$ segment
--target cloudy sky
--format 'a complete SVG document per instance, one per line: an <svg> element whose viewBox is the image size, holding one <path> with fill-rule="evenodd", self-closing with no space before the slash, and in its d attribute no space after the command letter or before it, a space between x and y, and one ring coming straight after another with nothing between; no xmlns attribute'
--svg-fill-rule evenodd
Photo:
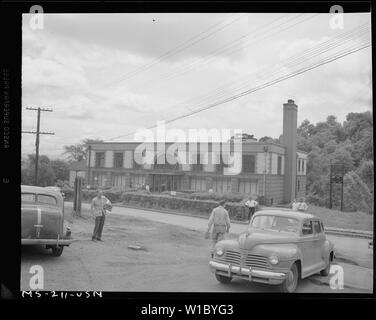
<svg viewBox="0 0 376 320"><path fill-rule="evenodd" d="M353 48L368 41L370 14L344 14L344 28L331 29L329 14L206 14L44 14L44 29L31 29L29 15L23 15L22 100L23 106L53 107L54 113L42 113L41 130L55 132L54 136L41 136L40 153L55 157L61 156L64 145L74 144L85 138L100 138L106 141L133 141L133 135L126 135L142 128L153 126L158 121L174 118L249 89L253 89L337 53ZM306 119L314 123L325 120L332 113L342 123L347 113L371 110L371 49L369 47L335 61L232 101L169 124L167 128L191 129L196 128L241 129L258 137L267 136L278 137L282 130L282 103L293 98L298 106L298 123ZM36 130L36 112L22 110L22 130ZM22 155L34 152L35 135L22 134ZM344 38L336 38L347 32L352 34ZM329 51L319 52L327 47Z"/></svg>

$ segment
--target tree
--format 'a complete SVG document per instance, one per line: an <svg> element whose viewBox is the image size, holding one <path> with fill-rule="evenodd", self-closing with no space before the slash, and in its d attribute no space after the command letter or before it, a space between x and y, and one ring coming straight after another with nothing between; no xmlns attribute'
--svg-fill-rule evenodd
<svg viewBox="0 0 376 320"><path fill-rule="evenodd" d="M265 137L261 137L259 140L259 142L264 143L277 143L277 144L279 143L279 139L277 139L267 136L263 136Z"/></svg>
<svg viewBox="0 0 376 320"><path fill-rule="evenodd" d="M72 145L68 145L64 146L65 152L64 150L63 154L67 154L68 156L69 161L79 161L86 160L88 149L89 144L94 143L100 143L104 141L98 138L96 139L85 139L80 143Z"/></svg>
<svg viewBox="0 0 376 320"><path fill-rule="evenodd" d="M38 186L48 186L55 185L58 180L65 181L69 179L69 165L65 161L59 160L51 160L45 155L40 155L39 159L38 180ZM29 154L27 160L24 160L21 169L21 183L28 185L34 185L35 181L35 154Z"/></svg>
<svg viewBox="0 0 376 320"><path fill-rule="evenodd" d="M367 186L372 194L374 193L374 178L373 180L374 172L374 165L372 160L366 160L362 162L362 163L356 171L358 175Z"/></svg>
<svg viewBox="0 0 376 320"><path fill-rule="evenodd" d="M39 155L38 178L38 186L50 186L55 184L56 178L55 172L53 170L50 159L45 155ZM35 163L36 159L35 154L29 154L28 157L28 163L27 167L21 170L21 179L22 183L27 184L33 185L35 180Z"/></svg>
<svg viewBox="0 0 376 320"><path fill-rule="evenodd" d="M350 211L360 211L369 213L373 213L373 197L370 191L367 186L362 180L354 171L350 171L345 175L344 180L344 204L346 209Z"/></svg>
<svg viewBox="0 0 376 320"><path fill-rule="evenodd" d="M55 174L56 178L56 179L64 181L69 180L69 164L62 160L52 160L50 163L53 170Z"/></svg>
<svg viewBox="0 0 376 320"><path fill-rule="evenodd" d="M85 157L84 146L81 144L77 144L75 145L71 145L62 147L66 150L62 153L64 154L68 154L68 160L72 162L75 161L82 161Z"/></svg>
<svg viewBox="0 0 376 320"><path fill-rule="evenodd" d="M373 130L373 124L372 115L369 111L362 113L349 113L346 118L346 121L342 124L338 122L335 116L329 115L325 121L312 124L305 119L297 129L297 148L308 153L307 168L307 200L319 205L327 205L329 202L329 175L330 161L333 163L345 163L347 189L345 198L350 197L352 205L345 206L345 210L363 210L370 212L369 206L366 205L367 201L373 202ZM340 190L339 185L333 185L333 203L339 203L340 197ZM362 190L364 197L356 193Z"/></svg>

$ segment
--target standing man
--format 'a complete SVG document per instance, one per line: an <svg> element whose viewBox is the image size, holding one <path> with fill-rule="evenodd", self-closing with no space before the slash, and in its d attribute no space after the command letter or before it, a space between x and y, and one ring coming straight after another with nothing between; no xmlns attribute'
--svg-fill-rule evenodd
<svg viewBox="0 0 376 320"><path fill-rule="evenodd" d="M110 201L103 194L102 190L98 190L97 195L96 197L92 199L91 206L91 212L92 214L95 218L95 224L93 233L92 237L92 241L97 241L95 240L101 241L102 232L105 220L105 215L111 211L112 206Z"/></svg>
<svg viewBox="0 0 376 320"><path fill-rule="evenodd" d="M294 199L291 205L292 210L294 211L298 211L298 209L299 201L298 203L296 199Z"/></svg>
<svg viewBox="0 0 376 320"><path fill-rule="evenodd" d="M208 224L208 228L207 233L209 233L211 229L212 225L213 226L212 235L212 243L211 254L213 257L213 253L214 247L218 241L223 240L226 232L229 232L230 226L231 226L228 212L224 207L226 201L225 200L221 200L218 207L214 208L212 212L211 213Z"/></svg>
<svg viewBox="0 0 376 320"><path fill-rule="evenodd" d="M249 210L248 215L248 219L250 223L251 218L255 212L256 208L258 204L258 202L254 200L253 199L251 196L245 204L248 208Z"/></svg>
<svg viewBox="0 0 376 320"><path fill-rule="evenodd" d="M300 198L299 202L297 206L297 210L303 212L304 212L308 209L308 205L305 202L304 198Z"/></svg>

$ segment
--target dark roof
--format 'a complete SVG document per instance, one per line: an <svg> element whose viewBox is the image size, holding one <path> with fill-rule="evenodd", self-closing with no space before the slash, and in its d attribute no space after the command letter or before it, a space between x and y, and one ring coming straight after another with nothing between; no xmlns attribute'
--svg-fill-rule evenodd
<svg viewBox="0 0 376 320"><path fill-rule="evenodd" d="M69 169L72 171L85 171L87 170L86 161L87 160L80 160L82 161L73 162L70 164Z"/></svg>

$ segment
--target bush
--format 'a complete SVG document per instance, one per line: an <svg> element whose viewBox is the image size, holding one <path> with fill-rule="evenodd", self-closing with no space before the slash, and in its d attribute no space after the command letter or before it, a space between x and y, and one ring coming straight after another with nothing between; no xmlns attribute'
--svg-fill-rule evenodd
<svg viewBox="0 0 376 320"><path fill-rule="evenodd" d="M122 201L122 197L123 191L120 190L116 188L112 188L107 190L103 190L103 194L113 203L120 202ZM82 190L82 201L86 202L90 202L97 194L97 190L91 190L86 189ZM67 201L73 201L74 195L74 189L72 188L63 188L62 191L64 193L66 202Z"/></svg>
<svg viewBox="0 0 376 320"><path fill-rule="evenodd" d="M191 199L187 197L175 197L165 193L159 194L150 194L138 192L125 192L122 196L122 202L127 205L138 206L148 208L177 210L182 213L192 213L203 216L208 218L212 210L218 206L218 202L214 200ZM230 219L241 221L247 219L248 210L242 203L232 202L228 201L225 206L229 213Z"/></svg>

